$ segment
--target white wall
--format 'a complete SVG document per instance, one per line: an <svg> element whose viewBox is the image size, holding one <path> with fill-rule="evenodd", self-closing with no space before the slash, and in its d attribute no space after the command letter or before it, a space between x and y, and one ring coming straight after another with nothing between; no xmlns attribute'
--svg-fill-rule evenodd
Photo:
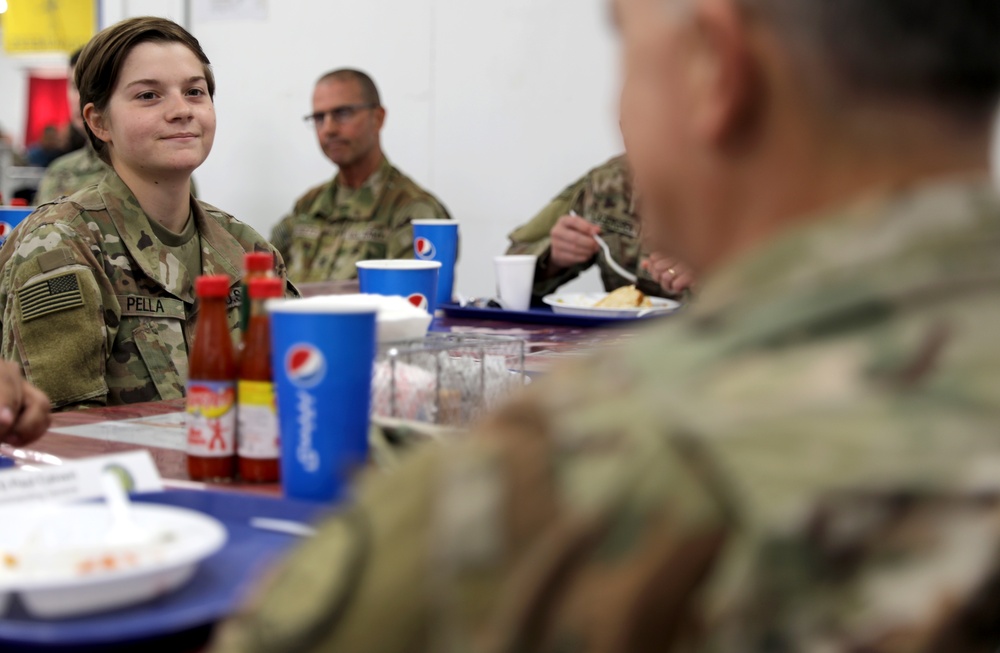
<svg viewBox="0 0 1000 653"><path fill-rule="evenodd" d="M385 152L395 164L438 196L462 224L464 243L456 288L466 294L488 293L493 288L491 255L504 251L508 231L527 219L568 183L620 149L614 105L616 68L614 42L605 19L605 0L506 0L497 3L474 0L301 0L270 3L268 21L210 22L191 26L213 62L218 81L219 128L214 153L196 176L204 197L266 233L305 189L332 176L334 171L300 117L310 111L312 84L326 70L348 66L368 70L378 84L389 114L383 136Z"/></svg>
<svg viewBox="0 0 1000 653"><path fill-rule="evenodd" d="M195 175L203 198L246 221L265 235L303 191L335 174L301 117L309 112L312 87L316 77L330 69L350 66L367 70L379 85L388 114L382 142L387 155L400 168L439 197L462 225L463 247L456 289L467 295L493 292L492 255L504 252L507 233L535 213L567 184L620 150L615 104L617 64L613 36L606 20L606 0L364 0L270 0L267 21L192 22L190 27L212 60L217 80L218 134L212 155ZM128 16L151 13L184 20L183 0L103 0L104 25ZM599 287L596 273L579 282L582 288Z"/></svg>

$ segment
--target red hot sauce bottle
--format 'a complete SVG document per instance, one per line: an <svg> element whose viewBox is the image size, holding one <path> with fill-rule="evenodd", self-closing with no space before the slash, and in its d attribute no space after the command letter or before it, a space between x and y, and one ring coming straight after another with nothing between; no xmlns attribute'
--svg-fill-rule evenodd
<svg viewBox="0 0 1000 653"><path fill-rule="evenodd" d="M270 323L264 304L267 299L283 297L284 284L279 278L254 278L249 281L250 314L248 327L244 335L238 382L239 413L238 452L238 466L241 479L251 482L273 483L279 481L279 468L280 448L271 358Z"/></svg>
<svg viewBox="0 0 1000 653"><path fill-rule="evenodd" d="M195 285L200 307L189 364L189 380L187 386L187 454L188 472L191 480L222 481L231 480L235 477L236 393L235 383L238 371L235 353L227 322L227 300L230 284L228 276L198 276Z"/></svg>

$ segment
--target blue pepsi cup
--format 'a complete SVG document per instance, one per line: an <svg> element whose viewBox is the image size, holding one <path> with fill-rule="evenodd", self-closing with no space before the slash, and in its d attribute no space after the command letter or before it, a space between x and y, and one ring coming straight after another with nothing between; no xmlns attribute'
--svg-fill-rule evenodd
<svg viewBox="0 0 1000 653"><path fill-rule="evenodd" d="M329 502L345 497L352 473L366 463L368 456L368 434L372 373L376 348L376 304L370 299L355 295L294 300L271 300L267 305L271 321L272 356L280 437L281 477L284 495L293 498Z"/></svg>
<svg viewBox="0 0 1000 653"><path fill-rule="evenodd" d="M34 208L24 207L14 207L4 206L0 208L0 245L2 245L16 226L35 210Z"/></svg>
<svg viewBox="0 0 1000 653"><path fill-rule="evenodd" d="M361 261L357 263L361 293L388 296L403 296L412 304L427 311L433 315L437 305L436 297L439 271L442 266L440 262L402 259L376 260Z"/></svg>
<svg viewBox="0 0 1000 653"><path fill-rule="evenodd" d="M436 305L452 302L453 296L455 269L458 253L459 235L458 224L450 220L413 220L414 254L418 260L435 261L442 263L438 281Z"/></svg>

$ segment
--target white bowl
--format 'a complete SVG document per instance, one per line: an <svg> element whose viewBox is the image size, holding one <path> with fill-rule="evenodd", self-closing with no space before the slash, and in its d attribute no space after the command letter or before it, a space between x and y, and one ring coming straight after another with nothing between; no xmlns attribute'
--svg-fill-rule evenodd
<svg viewBox="0 0 1000 653"><path fill-rule="evenodd" d="M109 509L103 504L51 506L4 517L8 527L0 535L0 550L14 556L19 566L0 577L0 592L17 592L28 612L37 618L54 619L95 613L136 604L174 591L193 576L200 561L221 549L227 538L226 529L218 520L195 511L171 506L137 503L131 507L132 520L151 534L150 540L139 543L111 544L105 542L112 522Z"/></svg>

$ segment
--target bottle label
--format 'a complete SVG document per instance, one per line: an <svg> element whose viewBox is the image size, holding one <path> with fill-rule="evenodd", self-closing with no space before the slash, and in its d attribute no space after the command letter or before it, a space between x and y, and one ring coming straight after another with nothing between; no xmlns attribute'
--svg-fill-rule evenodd
<svg viewBox="0 0 1000 653"><path fill-rule="evenodd" d="M186 410L187 414L187 454L201 457L225 457L235 455L236 414L235 407L235 384L230 381L192 381L187 384Z"/></svg>
<svg viewBox="0 0 1000 653"><path fill-rule="evenodd" d="M279 433L277 420L274 387L272 382L242 381L238 382L239 404L238 416L239 426L239 446L238 453L240 457L254 459L275 459L279 457L280 449Z"/></svg>

